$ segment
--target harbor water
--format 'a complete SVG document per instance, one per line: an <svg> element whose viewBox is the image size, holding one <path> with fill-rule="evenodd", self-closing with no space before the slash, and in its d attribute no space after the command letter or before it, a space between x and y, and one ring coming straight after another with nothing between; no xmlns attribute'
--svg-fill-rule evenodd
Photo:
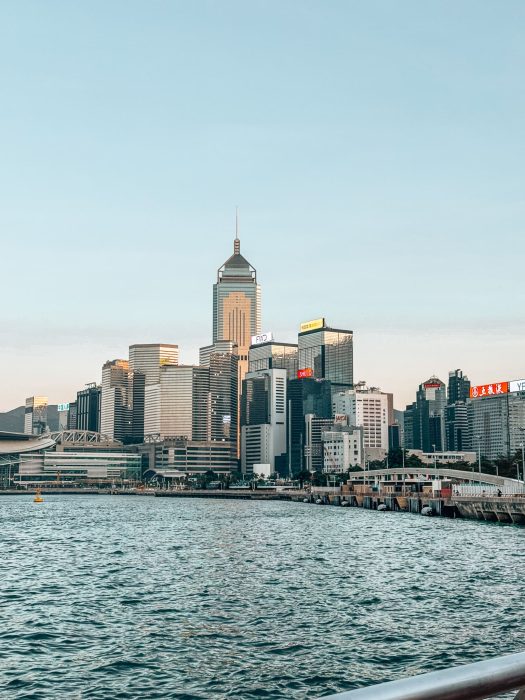
<svg viewBox="0 0 525 700"><path fill-rule="evenodd" d="M0 588L0 698L83 699L310 698L363 685L525 650L524 610L525 529L498 524L295 503L110 496L45 496L42 505L25 496L0 496Z"/></svg>

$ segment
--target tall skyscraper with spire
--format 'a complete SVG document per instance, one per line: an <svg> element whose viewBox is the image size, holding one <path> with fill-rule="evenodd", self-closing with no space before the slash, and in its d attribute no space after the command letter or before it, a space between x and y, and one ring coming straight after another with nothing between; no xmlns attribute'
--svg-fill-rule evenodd
<svg viewBox="0 0 525 700"><path fill-rule="evenodd" d="M238 224L238 217L236 214L236 231L233 254L217 271L217 280L213 288L213 343L215 347L204 348L203 350L215 352L228 340L232 345L232 353L236 355L235 360L238 373L235 384L231 383L231 389L237 393L236 411L231 410L229 418L232 424L234 439L237 447L236 452L239 457L239 434L240 399L242 388L242 382L248 370L248 354L252 336L261 334L261 291L257 281L256 271L241 254ZM224 416L222 420L228 420L228 416ZM222 355L212 355L217 358Z"/></svg>
<svg viewBox="0 0 525 700"><path fill-rule="evenodd" d="M251 341L251 336L261 334L261 291L257 281L256 271L240 253L240 243L238 227L238 218L236 218L236 234L233 254L219 269L217 275L217 281L213 288L213 342L228 340L237 344L239 360L239 388L248 368L248 352Z"/></svg>

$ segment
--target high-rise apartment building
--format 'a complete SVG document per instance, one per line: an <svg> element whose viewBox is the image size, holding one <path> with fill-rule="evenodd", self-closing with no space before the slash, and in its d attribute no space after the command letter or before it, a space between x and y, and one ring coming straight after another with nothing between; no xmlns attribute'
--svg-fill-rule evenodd
<svg viewBox="0 0 525 700"><path fill-rule="evenodd" d="M244 474L253 474L253 464L269 464L271 473L276 472L284 476L287 475L286 448L287 413L287 398L286 391L287 373L286 369L264 369L247 373L243 382L241 405L241 448L242 470Z"/></svg>
<svg viewBox="0 0 525 700"><path fill-rule="evenodd" d="M326 326L324 319L315 319L317 320L302 324L298 337L298 357L299 371L303 370L308 372L308 376L319 379L325 379L331 382L333 393L353 387L353 332L349 330L334 329Z"/></svg>
<svg viewBox="0 0 525 700"><path fill-rule="evenodd" d="M252 345L249 349L249 372L255 372L260 370L275 369L285 369L287 372L287 379L291 380L297 378L298 364L298 345L289 343L279 343L272 340L267 342L259 343Z"/></svg>
<svg viewBox="0 0 525 700"><path fill-rule="evenodd" d="M24 434L41 434L45 432L47 427L47 417L48 401L47 397L39 396L34 396L26 399L25 405L24 424Z"/></svg>
<svg viewBox="0 0 525 700"><path fill-rule="evenodd" d="M373 387L367 388L365 382L359 382L355 388L333 394L333 409L334 415L342 415L347 416L349 425L363 428L364 447L371 459L382 458L382 454L389 450L388 436L389 420L389 395Z"/></svg>
<svg viewBox="0 0 525 700"><path fill-rule="evenodd" d="M113 440L127 441L131 432L131 412L128 399L129 385L129 364L127 360L118 359L105 362L102 369L101 398L101 433Z"/></svg>

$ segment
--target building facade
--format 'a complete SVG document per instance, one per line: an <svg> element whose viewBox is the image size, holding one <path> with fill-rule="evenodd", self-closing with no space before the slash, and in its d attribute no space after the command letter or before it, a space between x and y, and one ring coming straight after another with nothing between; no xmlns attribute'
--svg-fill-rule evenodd
<svg viewBox="0 0 525 700"><path fill-rule="evenodd" d="M288 420L288 445L287 449L289 473L294 476L305 469L305 447L306 441L305 434L306 430L305 419L306 415L311 414L319 418L332 420L332 396L331 383L327 380L306 377L289 381L287 386Z"/></svg>
<svg viewBox="0 0 525 700"><path fill-rule="evenodd" d="M199 366L167 364L159 368L159 383L145 386L146 399L145 403L144 432L145 436L156 436L162 440L169 438L183 438L190 441L209 439L209 369Z"/></svg>
<svg viewBox="0 0 525 700"><path fill-rule="evenodd" d="M272 341L251 345L249 349L249 372L255 372L260 370L279 369L286 369L288 381L297 377L298 365L298 345L289 343L279 343Z"/></svg>
<svg viewBox="0 0 525 700"><path fill-rule="evenodd" d="M79 430L84 430L96 432L101 432L101 398L102 388L94 383L90 383L85 390L77 391L76 412L76 426L69 426L69 429L75 428Z"/></svg>
<svg viewBox="0 0 525 700"><path fill-rule="evenodd" d="M24 424L24 433L31 435L38 435L46 432L47 426L47 421L48 401L47 397L39 396L34 396L26 399L25 403Z"/></svg>
<svg viewBox="0 0 525 700"><path fill-rule="evenodd" d="M286 452L287 406L287 369L264 369L247 373L243 382L241 405L241 467L244 474L253 474L253 464L269 464L271 473L278 473L284 476L288 475Z"/></svg>
<svg viewBox="0 0 525 700"><path fill-rule="evenodd" d="M331 430L322 432L323 466L323 471L327 473L345 474L350 468L357 467L364 468L364 448L363 429L350 426L336 426Z"/></svg>
<svg viewBox="0 0 525 700"><path fill-rule="evenodd" d="M355 388L334 394L333 399L333 412L335 416L340 415L348 416L348 425L363 428L364 447L368 451L374 450L389 451L389 395L373 387L367 388L364 382L360 382ZM374 456L380 454L371 452Z"/></svg>
<svg viewBox="0 0 525 700"><path fill-rule="evenodd" d="M323 471L324 467L324 462L323 441L322 439L323 433L331 431L333 427L333 420L330 418L320 418L312 414L305 415L305 432L304 455L304 461L305 469L311 473Z"/></svg>
<svg viewBox="0 0 525 700"><path fill-rule="evenodd" d="M322 322L322 327L315 327L317 322L312 322L308 324L302 324L301 328L307 328L311 325L315 325L312 329L302 330L298 336L298 371L304 370L313 378L327 380L331 382L333 392L343 391L353 387L353 331L329 328L325 324L324 319L319 319L319 326Z"/></svg>
<svg viewBox="0 0 525 700"><path fill-rule="evenodd" d="M234 254L218 269L217 280L213 288L213 343L222 340L229 340L238 345L239 366L239 387L248 368L248 353L252 336L259 334L261 330L261 291L257 279L256 271L240 253L240 239L236 237L234 243Z"/></svg>
<svg viewBox="0 0 525 700"><path fill-rule="evenodd" d="M445 412L447 401L445 384L437 377L433 376L420 385L416 395L416 403L407 406L404 417L405 448L418 449L424 452L443 452L446 444L445 427Z"/></svg>
<svg viewBox="0 0 525 700"><path fill-rule="evenodd" d="M521 445L525 438L525 392L513 392L496 395L477 396L468 403L468 418L471 449L487 459L492 460L500 458L511 458L521 449Z"/></svg>
<svg viewBox="0 0 525 700"><path fill-rule="evenodd" d="M101 397L101 432L112 440L127 441L131 431L131 413L128 400L129 382L129 364L127 360L117 359L104 363L102 370Z"/></svg>

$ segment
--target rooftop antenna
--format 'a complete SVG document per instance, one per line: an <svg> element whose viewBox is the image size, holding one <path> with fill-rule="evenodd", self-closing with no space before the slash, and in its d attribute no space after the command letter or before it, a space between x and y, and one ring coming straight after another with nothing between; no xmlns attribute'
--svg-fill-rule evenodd
<svg viewBox="0 0 525 700"><path fill-rule="evenodd" d="M239 230L239 226L238 207L236 207L235 233L234 248L234 254L240 254L240 249Z"/></svg>

